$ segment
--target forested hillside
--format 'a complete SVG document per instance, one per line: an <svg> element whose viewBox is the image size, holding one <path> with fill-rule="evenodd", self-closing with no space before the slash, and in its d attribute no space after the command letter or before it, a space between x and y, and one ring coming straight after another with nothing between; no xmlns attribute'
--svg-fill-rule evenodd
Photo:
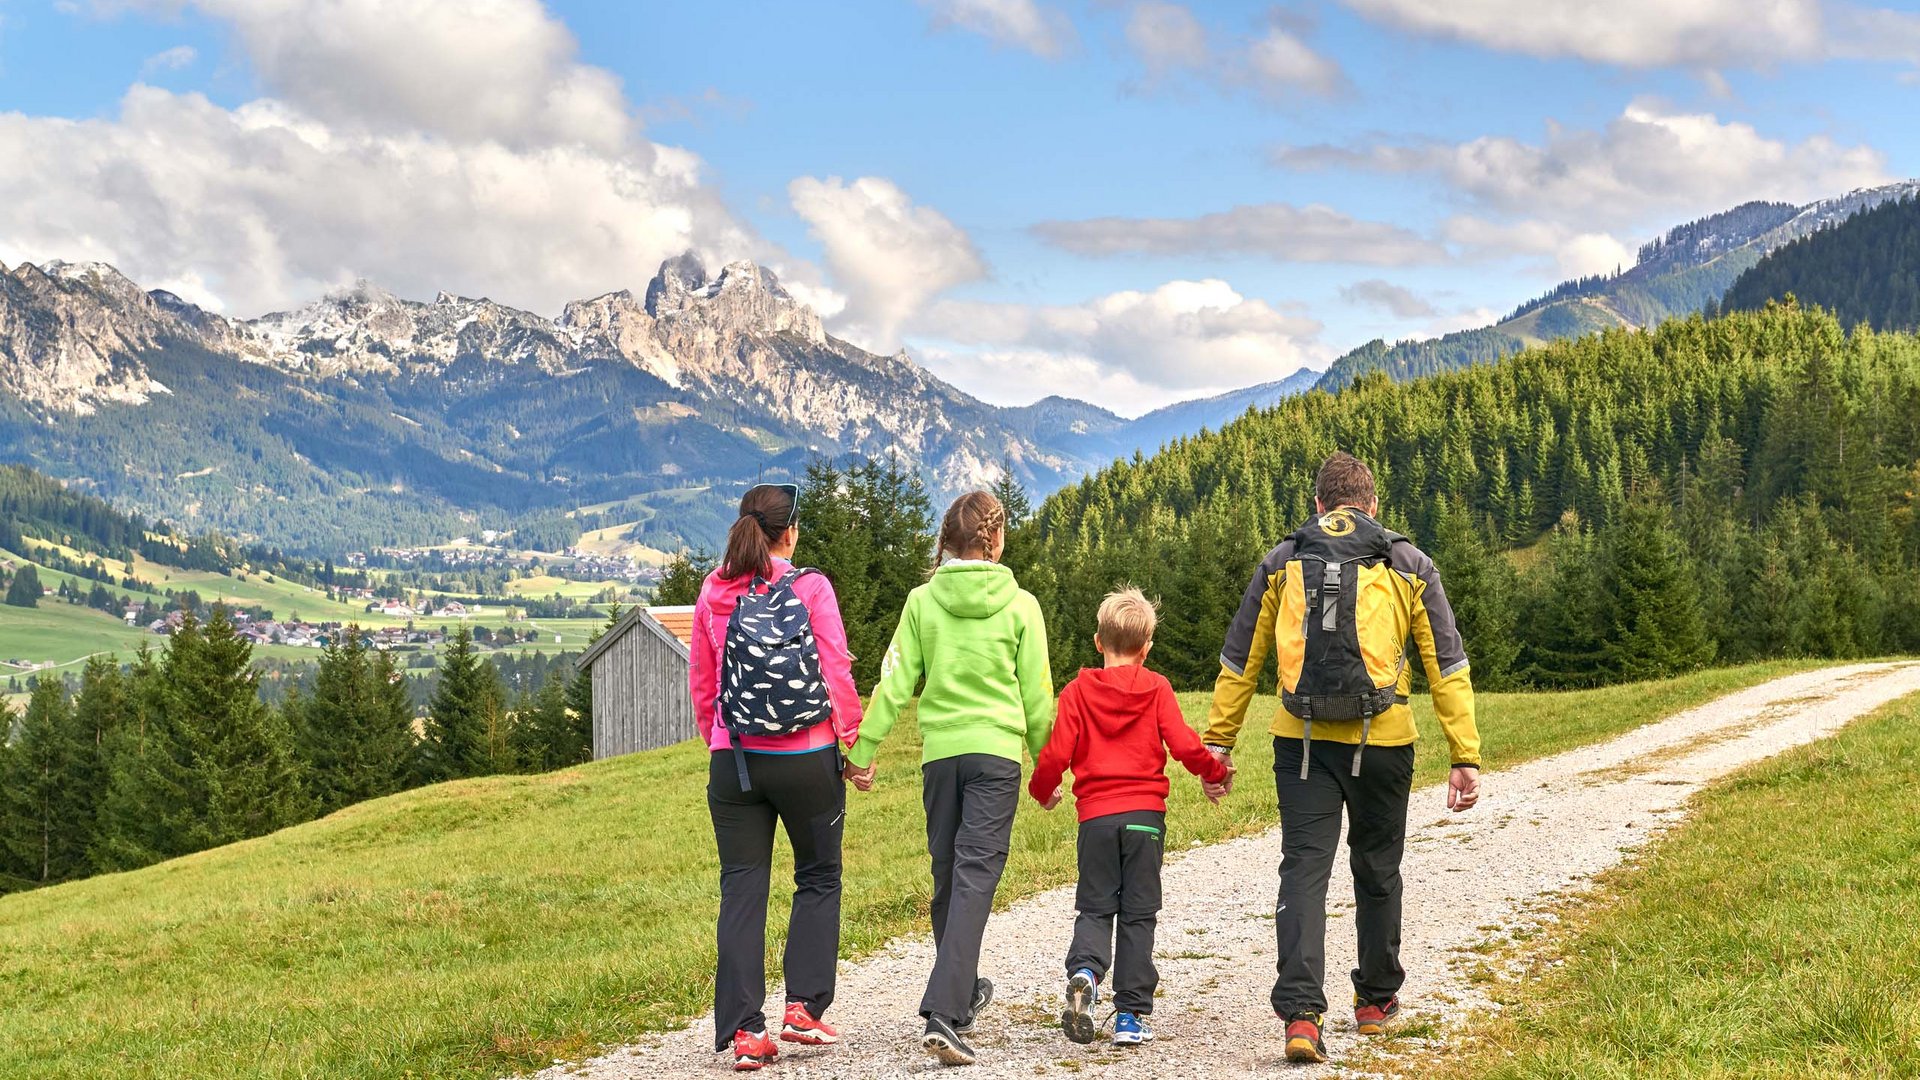
<svg viewBox="0 0 1920 1080"><path fill-rule="evenodd" d="M1759 312L1671 321L1652 331L1613 331L1531 349L1504 361L1404 384L1373 374L1341 394L1309 393L1205 436L1179 441L1154 458L1115 465L1048 499L1022 537L1016 569L1044 603L1058 669L1092 661L1093 610L1107 589L1130 580L1164 603L1153 663L1183 688L1210 685L1225 627L1260 556L1310 514L1315 467L1337 448L1372 462L1381 486L1383 518L1434 554L1461 620L1479 686L1576 685L1661 674L1707 663L1783 655L1848 656L1920 649L1920 517L1920 338L1845 331L1834 317L1789 305Z"/></svg>
<svg viewBox="0 0 1920 1080"><path fill-rule="evenodd" d="M1878 330L1920 330L1920 199L1904 198L1861 211L1839 224L1807 236L1779 248L1741 275L1725 293L1722 305L1726 310L1756 310L1789 295L1831 311L1849 329L1864 323Z"/></svg>

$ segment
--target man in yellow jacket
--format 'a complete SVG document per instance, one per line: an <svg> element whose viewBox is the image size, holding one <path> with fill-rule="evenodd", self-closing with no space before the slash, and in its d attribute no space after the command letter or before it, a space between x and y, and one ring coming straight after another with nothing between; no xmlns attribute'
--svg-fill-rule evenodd
<svg viewBox="0 0 1920 1080"><path fill-rule="evenodd" d="M1336 453L1324 463L1316 479L1316 518L1270 552L1255 573L1226 637L1205 741L1214 752L1229 759L1269 652L1276 654L1283 705L1270 725L1283 848L1276 919L1278 963L1271 1004L1287 1025L1286 1056L1293 1061L1324 1061L1326 892L1345 810L1355 890L1359 965L1353 972L1356 1031L1378 1035L1399 1011L1402 860L1417 734L1409 705L1408 639L1417 649L1452 756L1447 805L1458 813L1478 801L1479 746L1468 660L1437 570L1428 555L1375 521L1378 502L1371 470L1352 455ZM1222 795L1232 784L1231 776L1208 792Z"/></svg>

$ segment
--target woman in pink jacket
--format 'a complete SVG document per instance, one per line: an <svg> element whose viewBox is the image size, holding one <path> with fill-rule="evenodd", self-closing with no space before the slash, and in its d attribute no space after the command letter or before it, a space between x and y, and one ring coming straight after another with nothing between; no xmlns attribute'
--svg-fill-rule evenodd
<svg viewBox="0 0 1920 1080"><path fill-rule="evenodd" d="M841 857L845 804L842 751L854 743L862 716L843 624L832 585L822 573L804 573L791 586L807 609L831 708L830 719L788 735L739 737L749 784L742 786L732 737L717 711L729 616L757 577L771 583L789 571L798 536L796 485L758 485L745 493L720 566L704 581L695 612L689 682L696 723L711 752L708 798L721 867L715 1002L716 1052L732 1046L736 1070L755 1070L773 1061L778 1051L764 1014L766 917L776 818L784 827L795 857L794 892L784 957L786 1004L778 1038L807 1045L834 1044L839 1033L820 1019L833 1000L840 929Z"/></svg>

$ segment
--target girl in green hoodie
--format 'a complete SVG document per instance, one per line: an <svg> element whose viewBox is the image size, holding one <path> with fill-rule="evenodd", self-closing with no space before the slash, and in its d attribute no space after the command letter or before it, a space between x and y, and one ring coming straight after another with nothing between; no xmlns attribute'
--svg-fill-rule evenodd
<svg viewBox="0 0 1920 1080"><path fill-rule="evenodd" d="M922 1047L945 1064L972 1064L975 1054L963 1038L992 994L992 982L978 976L979 953L987 919L1006 860L1019 793L1023 748L1037 758L1052 731L1054 704L1044 622L1037 602L998 561L1004 546L1005 511L991 494L975 491L956 500L942 520L938 565L931 579L910 593L849 761L864 772L854 780L863 791L872 784L874 754L924 676L917 714L923 742L923 794L934 885L930 916L938 955L919 1009L927 1022Z"/></svg>

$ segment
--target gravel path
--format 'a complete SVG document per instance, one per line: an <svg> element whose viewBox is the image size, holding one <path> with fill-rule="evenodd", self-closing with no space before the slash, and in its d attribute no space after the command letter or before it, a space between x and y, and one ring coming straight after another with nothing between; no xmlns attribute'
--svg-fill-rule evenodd
<svg viewBox="0 0 1920 1080"><path fill-rule="evenodd" d="M1683 816L1688 796L1726 772L1825 736L1886 702L1920 691L1920 662L1832 668L1788 676L1711 702L1605 742L1488 774L1479 808L1462 815L1447 814L1440 785L1414 792L1410 817L1402 959L1410 975L1402 994L1409 1026L1423 1021L1442 1039L1450 1021L1494 1006L1473 983L1474 946L1539 923L1542 900L1574 890ZM1399 1075L1391 1054L1420 1049L1421 1039L1400 1039L1387 1049L1353 1035L1345 974L1352 966L1351 881L1336 863L1328 941L1329 1051L1346 1065L1299 1068L1281 1062L1280 1026L1266 1003L1273 972L1272 917L1280 846L1278 828L1262 835L1193 849L1168 861L1156 959L1162 978L1154 1043L1135 1049L1072 1045L1057 1030L1063 956L1072 920L1072 887L1050 890L993 916L980 969L995 980L999 994L972 1037L981 1063L950 1074L957 1080L997 1077L1238 1077L1277 1071L1303 1078L1333 1073ZM847 1036L839 1047L812 1049L782 1044L781 1060L767 1075L801 1078L908 1076L944 1071L919 1051L916 1006L933 958L930 938L901 939L862 963L843 965L832 1019ZM557 1066L540 1076L622 1080L723 1075L731 1062L709 1052L712 1022L708 1017L687 1028L582 1064ZM1247 775L1236 798L1272 797L1269 778Z"/></svg>

